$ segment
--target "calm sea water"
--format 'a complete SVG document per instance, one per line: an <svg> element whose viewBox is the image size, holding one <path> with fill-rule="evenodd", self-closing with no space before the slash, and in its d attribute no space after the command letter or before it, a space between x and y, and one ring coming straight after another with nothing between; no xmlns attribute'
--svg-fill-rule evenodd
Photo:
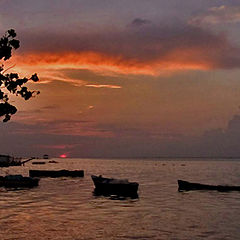
<svg viewBox="0 0 240 240"><path fill-rule="evenodd" d="M122 240L131 239L170 239L174 240L191 239L216 239L233 240L240 239L240 192L234 192L224 193L212 191L194 191L181 193L177 192L177 179L181 179L212 184L223 184L240 185L240 161L225 160L220 161L212 160L184 160L180 161L163 159L159 160L137 159L132 160L82 159L53 159L59 162L57 164L33 165L29 162L23 167L0 168L0 175L9 174L22 174L28 176L28 169L81 169L85 170L85 178L42 178L38 187L27 190L19 190L11 191L0 187L0 239L34 240L49 239L54 240L107 239L118 239ZM119 199L108 197L97 197L92 194L94 188L91 178L91 174L120 178L127 178L131 181L136 181L140 183L138 199Z"/></svg>

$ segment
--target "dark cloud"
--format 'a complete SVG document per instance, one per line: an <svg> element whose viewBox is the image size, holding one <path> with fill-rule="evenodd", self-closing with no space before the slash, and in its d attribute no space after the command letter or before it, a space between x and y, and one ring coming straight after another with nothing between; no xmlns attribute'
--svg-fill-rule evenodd
<svg viewBox="0 0 240 240"><path fill-rule="evenodd" d="M62 121L33 125L29 125L11 122L7 124L0 124L1 137L0 142L0 149L1 153L14 154L20 156L32 156L41 155L47 152L53 156L59 156L63 151L67 151L70 157L166 157L240 157L240 149L239 145L240 139L240 116L236 115L230 120L226 129L215 129L206 132L201 137L192 137L158 131L152 132L146 129L142 129L137 127L126 127L119 125L110 124L92 125L88 122L67 121L67 122ZM70 125L78 131L81 125L84 126L86 132L92 131L92 134L72 134L50 131L56 127L65 128Z"/></svg>
<svg viewBox="0 0 240 240"><path fill-rule="evenodd" d="M60 121L56 123L29 125L11 122L9 125L0 124L0 130L3 136L0 140L0 149L1 153L12 154L18 156L41 156L47 152L51 157L58 156L62 153L67 151L70 157L131 157L152 156L156 156L160 149L159 147L162 142L158 140L159 143L152 141L148 131L137 128L124 127L111 125L94 126L103 134L99 135L96 134L92 135L84 135L61 134L61 131L54 133L54 131L49 131L57 126L62 128L67 125L75 126L75 131L77 131L76 126L76 122L66 122ZM105 134L111 131L113 136L106 137ZM88 131L87 123L83 123L86 131Z"/></svg>
<svg viewBox="0 0 240 240"><path fill-rule="evenodd" d="M137 28L134 30L125 29L124 31L110 31L95 33L65 33L41 32L33 34L28 33L22 34L21 39L23 43L22 48L23 52L39 53L40 52L60 53L72 52L76 53L93 52L102 54L117 59L119 64L124 63L124 61L131 60L133 64L155 62L164 65L165 63L195 65L200 65L206 68L213 69L217 68L228 69L240 67L240 48L232 45L224 34L217 34L196 26L181 24L168 26L152 25L148 24L143 28Z"/></svg>
<svg viewBox="0 0 240 240"><path fill-rule="evenodd" d="M150 20L138 18L136 18L131 22L131 26L138 27L148 24L152 23L151 22Z"/></svg>
<svg viewBox="0 0 240 240"><path fill-rule="evenodd" d="M240 115L235 115L229 122L226 129L213 129L205 132L202 136L198 137L181 137L162 146L166 147L164 150L167 156L169 154L172 156L195 157L227 158L231 157L236 158L240 158L240 149L239 145L240 141ZM172 149L172 153L170 153L170 149Z"/></svg>
<svg viewBox="0 0 240 240"><path fill-rule="evenodd" d="M201 144L202 148L207 147L208 151L208 154L215 156L236 157L240 157L240 149L239 145L240 141L240 117L239 115L235 115L229 122L227 128L225 129L216 129L209 131L205 132L205 133L201 139Z"/></svg>

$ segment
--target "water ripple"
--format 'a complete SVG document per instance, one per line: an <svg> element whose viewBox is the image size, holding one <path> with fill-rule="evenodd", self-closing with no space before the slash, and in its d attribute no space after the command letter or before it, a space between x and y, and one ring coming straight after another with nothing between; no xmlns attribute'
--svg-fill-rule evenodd
<svg viewBox="0 0 240 240"><path fill-rule="evenodd" d="M49 167L59 169L85 169L85 178L41 178L39 187L27 190L7 190L0 187L0 240L16 239L33 240L49 239L53 240L112 239L175 239L179 240L188 239L226 239L233 240L240 238L239 227L240 217L238 213L240 209L239 203L240 193L236 192L224 193L204 191L196 191L181 193L177 192L177 179L182 179L215 184L236 184L240 182L239 172L240 168L239 162L235 162L171 161L135 160L114 160L72 159L64 160L56 159L60 164L38 166L42 169ZM111 177L129 178L140 183L139 192L139 198L133 199L114 196L96 196L92 193L94 188L90 176L92 174L100 174ZM29 163L24 167L8 168L7 173L18 173L26 175L33 166ZM7 171L0 169L0 175Z"/></svg>

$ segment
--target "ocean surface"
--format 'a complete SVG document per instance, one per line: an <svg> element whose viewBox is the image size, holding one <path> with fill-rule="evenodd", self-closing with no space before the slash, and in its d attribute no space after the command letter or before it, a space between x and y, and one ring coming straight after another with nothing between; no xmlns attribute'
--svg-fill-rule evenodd
<svg viewBox="0 0 240 240"><path fill-rule="evenodd" d="M240 239L240 192L195 191L183 192L178 192L177 180L180 179L211 184L219 184L240 185L240 161L236 160L198 159L133 159L49 159L59 162L54 164L47 161L45 165L34 165L30 162L21 167L0 168L0 175L11 174L21 174L28 177L28 169L67 169L72 170L83 169L85 173L85 178L41 178L38 187L32 189L14 190L7 190L0 187L0 240L7 240L87 240L102 239L107 240L111 239L118 240L136 239L145 240L151 239L156 240L164 239L178 240L189 239L233 240ZM93 195L94 186L91 179L91 174L120 178L127 178L131 181L139 181L139 197L135 199L98 196Z"/></svg>

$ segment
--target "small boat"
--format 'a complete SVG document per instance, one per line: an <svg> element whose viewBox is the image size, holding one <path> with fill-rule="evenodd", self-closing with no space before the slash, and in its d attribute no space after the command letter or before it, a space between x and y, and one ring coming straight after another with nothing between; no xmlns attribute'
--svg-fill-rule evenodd
<svg viewBox="0 0 240 240"><path fill-rule="evenodd" d="M0 187L11 188L31 188L37 186L38 186L39 180L41 179L29 177L24 177L21 175L8 175L4 177L2 176L0 176Z"/></svg>
<svg viewBox="0 0 240 240"><path fill-rule="evenodd" d="M42 165L47 163L43 161L34 161L36 162L32 162L32 164L37 165Z"/></svg>
<svg viewBox="0 0 240 240"><path fill-rule="evenodd" d="M29 170L29 176L34 177L50 177L54 178L59 177L84 177L84 171L82 170L76 170L72 171L66 170Z"/></svg>
<svg viewBox="0 0 240 240"><path fill-rule="evenodd" d="M101 176L102 175L98 176L93 175L91 176L95 186L95 191L94 191L96 195L110 195L112 194L126 196L137 196L137 193L139 184L136 182L130 182L126 179L105 178Z"/></svg>
<svg viewBox="0 0 240 240"><path fill-rule="evenodd" d="M58 162L54 160L50 160L50 161L47 162L49 163L58 163Z"/></svg>
<svg viewBox="0 0 240 240"><path fill-rule="evenodd" d="M179 180L178 181L178 190L179 192L183 191L198 190L213 190L222 192L231 191L240 191L240 186L236 186L222 185L211 185L196 183L192 183L187 181Z"/></svg>
<svg viewBox="0 0 240 240"><path fill-rule="evenodd" d="M49 159L49 156L46 154L44 154L43 157L43 159Z"/></svg>

